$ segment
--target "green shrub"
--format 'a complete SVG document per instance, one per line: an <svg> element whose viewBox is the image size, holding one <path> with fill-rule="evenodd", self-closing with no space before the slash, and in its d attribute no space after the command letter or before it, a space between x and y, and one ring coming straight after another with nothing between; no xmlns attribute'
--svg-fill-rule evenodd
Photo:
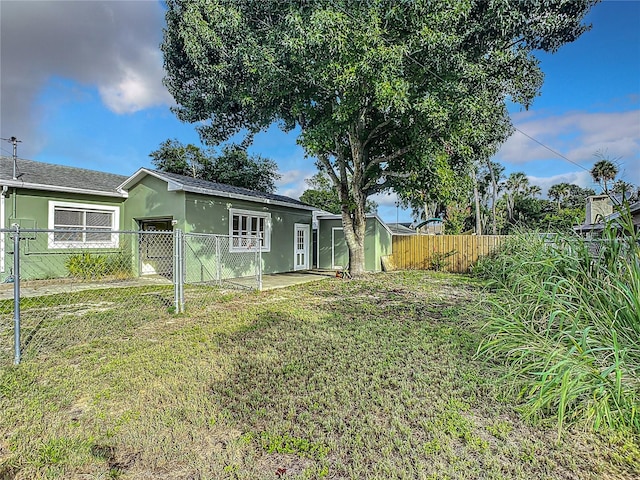
<svg viewBox="0 0 640 480"><path fill-rule="evenodd" d="M574 235L559 235L551 238L535 234L521 234L507 242L498 253L480 263L475 271L489 281L494 293L489 296L490 316L483 328L485 337L479 349L480 354L503 361L514 388L524 399L526 414L536 417L555 414L560 430L565 423L583 422L598 430L604 428L640 432L640 258L639 237L628 217L622 227L610 224L605 230L602 238L595 242L588 242Z"/></svg>
<svg viewBox="0 0 640 480"><path fill-rule="evenodd" d="M92 279L100 279L107 276L128 277L131 273L131 262L128 256L124 252L120 252L111 254L94 254L86 252L70 256L66 261L65 265L71 277L87 280Z"/></svg>
<svg viewBox="0 0 640 480"><path fill-rule="evenodd" d="M107 275L108 271L107 267L108 267L107 257L103 255L98 255L85 252L80 254L70 256L65 265L71 276L74 277L84 279L94 279L101 278Z"/></svg>

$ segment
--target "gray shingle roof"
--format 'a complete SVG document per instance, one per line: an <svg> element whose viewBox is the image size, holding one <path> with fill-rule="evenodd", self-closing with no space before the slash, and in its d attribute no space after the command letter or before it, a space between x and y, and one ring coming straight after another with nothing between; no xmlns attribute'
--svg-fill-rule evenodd
<svg viewBox="0 0 640 480"><path fill-rule="evenodd" d="M117 193L117 187L125 181L128 177L120 175L73 167L39 162L18 158L16 172L17 182L47 186L86 190L97 192L104 192L112 195ZM0 181L13 181L13 161L11 157L0 156Z"/></svg>
<svg viewBox="0 0 640 480"><path fill-rule="evenodd" d="M271 200L309 208L310 206L298 200L286 196L270 193L256 191L248 189L215 182L208 181L187 176L159 171L152 171L159 176L170 179L185 186L192 187L203 190L208 192L203 192L211 195L215 195L221 192L232 195L239 195L253 197L259 200Z"/></svg>

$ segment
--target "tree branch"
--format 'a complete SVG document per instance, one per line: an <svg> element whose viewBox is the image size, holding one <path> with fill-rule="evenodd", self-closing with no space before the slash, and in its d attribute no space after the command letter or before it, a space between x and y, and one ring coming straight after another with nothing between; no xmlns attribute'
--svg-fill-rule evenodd
<svg viewBox="0 0 640 480"><path fill-rule="evenodd" d="M367 170L374 165L378 165L382 163L391 161L396 159L408 153L412 149L412 145L409 145L391 154L375 158L369 161L369 165L367 166Z"/></svg>
<svg viewBox="0 0 640 480"><path fill-rule="evenodd" d="M391 120L389 119L373 128L365 140L363 144L363 148L367 148L368 144L373 140L382 129L391 123Z"/></svg>
<svg viewBox="0 0 640 480"><path fill-rule="evenodd" d="M319 155L319 159L322 165L325 169L327 173L332 180L334 182L335 186L339 186L341 182L336 173L327 155Z"/></svg>

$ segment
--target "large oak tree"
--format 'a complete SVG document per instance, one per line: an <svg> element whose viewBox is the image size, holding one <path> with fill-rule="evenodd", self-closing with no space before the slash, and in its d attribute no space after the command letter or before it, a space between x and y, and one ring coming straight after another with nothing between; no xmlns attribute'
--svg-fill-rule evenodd
<svg viewBox="0 0 640 480"><path fill-rule="evenodd" d="M391 187L393 181L420 171L444 148L455 158L469 158L466 137L486 109L503 112L506 98L527 106L542 85L542 74L533 53L537 50L552 51L577 38L586 28L581 22L594 0L551 0L543 2L498 0L308 0L168 0L163 45L166 73L165 84L177 102L176 113L181 120L196 123L205 142L215 145L243 132L249 137L277 122L284 130L300 129L298 140L309 156L315 158L331 178L339 194L344 231L349 248L351 273L358 276L364 269L365 204L368 196Z"/></svg>

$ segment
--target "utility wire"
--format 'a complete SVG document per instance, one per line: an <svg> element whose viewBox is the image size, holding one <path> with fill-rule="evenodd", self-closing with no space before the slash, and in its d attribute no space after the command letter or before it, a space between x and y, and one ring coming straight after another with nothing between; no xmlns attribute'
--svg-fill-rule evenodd
<svg viewBox="0 0 640 480"><path fill-rule="evenodd" d="M514 130L520 133L531 140L548 150L559 157L576 166L590 173L589 169L571 160L562 154L546 145L533 137L529 135L520 129L514 126Z"/></svg>

